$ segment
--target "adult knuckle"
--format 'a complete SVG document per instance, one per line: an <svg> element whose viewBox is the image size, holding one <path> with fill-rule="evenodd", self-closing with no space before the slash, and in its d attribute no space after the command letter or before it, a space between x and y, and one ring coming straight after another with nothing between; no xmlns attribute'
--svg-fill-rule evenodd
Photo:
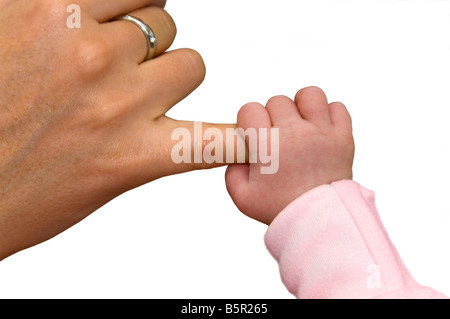
<svg viewBox="0 0 450 319"><path fill-rule="evenodd" d="M105 43L99 40L94 40L91 39L87 40L83 40L79 42L75 49L74 58L74 65L81 76L88 77L94 77L99 75L103 73L108 67L109 60Z"/></svg>
<svg viewBox="0 0 450 319"><path fill-rule="evenodd" d="M162 24L165 29L169 31L169 33L176 34L177 32L176 24L171 16L167 11L160 7L153 7L154 13L155 14L157 15L159 19L158 19Z"/></svg>
<svg viewBox="0 0 450 319"><path fill-rule="evenodd" d="M35 4L39 4L39 8L40 12L46 15L47 21L56 21L60 22L64 20L65 21L66 20L67 12L67 8L69 4L65 1L53 0L43 0Z"/></svg>
<svg viewBox="0 0 450 319"><path fill-rule="evenodd" d="M204 61L201 55L196 51L192 49L184 49L183 52L184 52L184 56L186 63L190 65L190 69L189 70L192 75L197 78L199 78L202 82L206 75L206 69Z"/></svg>

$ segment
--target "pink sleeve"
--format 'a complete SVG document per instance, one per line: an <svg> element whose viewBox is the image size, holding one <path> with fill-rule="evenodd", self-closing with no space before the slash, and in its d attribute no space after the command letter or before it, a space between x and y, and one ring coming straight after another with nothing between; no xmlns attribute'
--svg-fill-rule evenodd
<svg viewBox="0 0 450 319"><path fill-rule="evenodd" d="M444 295L430 288L419 285L408 272L385 230L377 212L373 193L352 181L343 181L319 187L301 196L282 211L270 226L265 237L266 246L279 264L281 277L288 290L298 298L337 298L446 298Z"/></svg>

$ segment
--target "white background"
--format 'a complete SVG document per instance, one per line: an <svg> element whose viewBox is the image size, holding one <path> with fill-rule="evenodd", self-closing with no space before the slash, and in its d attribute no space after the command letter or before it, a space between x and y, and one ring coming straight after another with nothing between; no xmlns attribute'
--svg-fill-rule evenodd
<svg viewBox="0 0 450 319"><path fill-rule="evenodd" d="M168 113L174 118L225 123L234 122L239 109L243 104L253 101L264 103L273 95L293 95L302 87L316 85L324 89L331 101L343 101L352 113L357 150L354 168L355 180L376 192L381 218L407 266L418 281L450 295L450 231L450 184L450 125L450 1L368 1L232 0L222 1L200 0L168 0L167 9L177 22L179 33L173 48L192 47L203 55L208 71L204 84L192 95ZM111 202L85 220L50 241L12 256L0 263L0 297L75 298L292 298L280 281L277 265L264 247L263 237L267 227L240 214L227 194L224 182L225 168L164 178L129 192Z"/></svg>

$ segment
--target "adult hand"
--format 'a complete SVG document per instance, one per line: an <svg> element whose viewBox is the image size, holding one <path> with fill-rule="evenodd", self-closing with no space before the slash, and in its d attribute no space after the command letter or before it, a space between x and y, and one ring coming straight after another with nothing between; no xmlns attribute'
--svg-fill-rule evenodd
<svg viewBox="0 0 450 319"><path fill-rule="evenodd" d="M164 116L168 110L191 93L204 80L205 70L201 57L194 51L186 49L164 53L173 42L176 31L175 23L164 10L164 0L77 0L81 10L81 28L69 29L67 24L69 0L0 0L0 256L0 260L16 252L51 238L78 222L115 197L128 190L164 176L197 169L209 168L219 164L175 164L171 159L172 148L176 141L171 141L171 133L176 128L185 127L192 131L194 123L177 121ZM125 13L141 19L151 26L156 35L158 44L155 58L145 62L147 43L142 31L128 21L109 21ZM213 125L224 130L232 125ZM212 126L204 123L203 130Z"/></svg>

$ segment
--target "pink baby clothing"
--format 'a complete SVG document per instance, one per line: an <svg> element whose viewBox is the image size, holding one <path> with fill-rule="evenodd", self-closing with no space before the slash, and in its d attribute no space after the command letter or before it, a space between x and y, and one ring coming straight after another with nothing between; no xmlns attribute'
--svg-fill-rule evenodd
<svg viewBox="0 0 450 319"><path fill-rule="evenodd" d="M406 268L390 239L379 217L375 202L374 193L352 181L342 181L318 187L301 196L285 208L271 224L265 236L266 246L279 265L282 280L289 291L298 298L316 299L384 298L382 299L400 298L405 299L446 298L444 295L430 288L422 286L415 281Z"/></svg>

